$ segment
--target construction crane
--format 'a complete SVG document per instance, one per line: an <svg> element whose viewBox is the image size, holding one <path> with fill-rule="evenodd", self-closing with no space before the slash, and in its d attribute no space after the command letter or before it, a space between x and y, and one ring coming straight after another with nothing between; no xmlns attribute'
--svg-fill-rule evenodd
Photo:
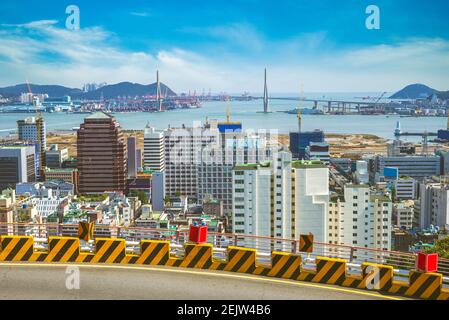
<svg viewBox="0 0 449 320"><path fill-rule="evenodd" d="M374 112L378 111L377 110L377 107L379 102L387 93L388 92L383 92L376 100L374 103L373 109L374 107Z"/></svg>

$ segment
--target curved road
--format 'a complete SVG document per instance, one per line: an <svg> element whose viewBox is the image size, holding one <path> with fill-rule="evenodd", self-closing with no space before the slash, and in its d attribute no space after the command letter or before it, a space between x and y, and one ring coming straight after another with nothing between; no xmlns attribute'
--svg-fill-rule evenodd
<svg viewBox="0 0 449 320"><path fill-rule="evenodd" d="M218 272L188 269L139 266L95 265L8 263L0 263L0 299L147 299L240 300L288 300L313 299L318 300L333 299L345 300L372 299L401 299L397 297L385 296L378 293L325 285L225 272ZM75 266L79 268L79 289L67 289L66 282L73 283L71 276ZM67 275L67 267L72 267Z"/></svg>

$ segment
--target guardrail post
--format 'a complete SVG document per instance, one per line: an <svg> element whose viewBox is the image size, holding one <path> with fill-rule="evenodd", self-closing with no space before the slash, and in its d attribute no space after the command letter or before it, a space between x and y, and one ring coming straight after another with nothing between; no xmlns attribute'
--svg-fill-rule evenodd
<svg viewBox="0 0 449 320"><path fill-rule="evenodd" d="M355 248L351 247L349 261L352 262L354 257L354 249Z"/></svg>
<svg viewBox="0 0 449 320"><path fill-rule="evenodd" d="M294 255L297 251L297 242L298 241L294 240L292 242L292 249L291 251Z"/></svg>
<svg viewBox="0 0 449 320"><path fill-rule="evenodd" d="M234 246L237 246L238 240L238 236L236 235L234 235Z"/></svg>

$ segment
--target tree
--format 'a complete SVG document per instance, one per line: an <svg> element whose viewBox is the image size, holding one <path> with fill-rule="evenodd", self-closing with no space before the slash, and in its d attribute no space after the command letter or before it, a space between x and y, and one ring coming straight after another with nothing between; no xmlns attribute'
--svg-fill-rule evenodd
<svg viewBox="0 0 449 320"><path fill-rule="evenodd" d="M427 253L438 253L439 257L449 259L449 237L447 237L436 241L434 247L430 248L428 248L424 251Z"/></svg>
<svg viewBox="0 0 449 320"><path fill-rule="evenodd" d="M142 190L133 190L128 194L133 197L138 197L138 198L142 203L147 204L149 200L149 198L147 194Z"/></svg>

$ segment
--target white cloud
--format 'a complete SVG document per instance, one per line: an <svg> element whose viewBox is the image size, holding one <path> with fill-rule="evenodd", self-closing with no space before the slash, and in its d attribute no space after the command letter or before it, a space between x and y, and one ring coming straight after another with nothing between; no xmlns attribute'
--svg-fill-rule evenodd
<svg viewBox="0 0 449 320"><path fill-rule="evenodd" d="M117 36L99 27L85 28L75 31L58 28L55 20L42 20L20 25L11 25L0 27L0 85L5 86L23 82L27 79L34 83L48 84L52 83L78 87L87 82L103 82L114 83L124 81L150 83L154 81L156 68L160 70L161 80L177 91L198 90L212 88L213 91L242 92L246 90L254 93L261 92L263 87L263 68L268 67L269 92L298 92L301 82L306 91L394 91L410 83L421 82L442 90L448 90L447 73L449 66L449 41L442 39L408 39L394 45L382 45L360 48L339 49L327 39L327 32L306 33L281 41L269 41L250 25L243 23L207 29L208 36L216 41L209 46L191 51L175 47L159 48L154 55L144 51L131 51L121 48ZM246 54L241 56L234 52L235 46L246 49Z"/></svg>
<svg viewBox="0 0 449 320"><path fill-rule="evenodd" d="M38 21L33 21L28 23L22 24L1 24L1 26L6 27L18 27L31 28L29 29L43 27L57 24L58 22L58 20L36 20Z"/></svg>
<svg viewBox="0 0 449 320"><path fill-rule="evenodd" d="M134 16L142 17L146 17L150 16L150 13L146 11L141 11L139 12L131 12L130 14Z"/></svg>

